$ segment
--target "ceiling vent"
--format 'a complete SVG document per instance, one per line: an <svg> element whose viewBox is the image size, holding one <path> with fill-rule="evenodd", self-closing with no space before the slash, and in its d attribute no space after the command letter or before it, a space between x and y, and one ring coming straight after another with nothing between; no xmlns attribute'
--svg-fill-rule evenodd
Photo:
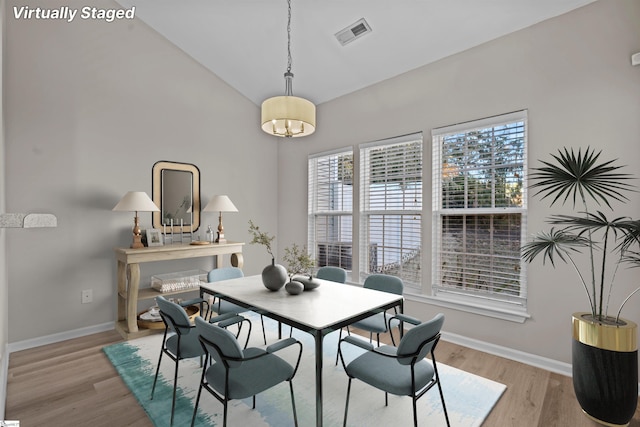
<svg viewBox="0 0 640 427"><path fill-rule="evenodd" d="M371 32L371 28L364 18L361 19L335 34L336 38L343 46Z"/></svg>

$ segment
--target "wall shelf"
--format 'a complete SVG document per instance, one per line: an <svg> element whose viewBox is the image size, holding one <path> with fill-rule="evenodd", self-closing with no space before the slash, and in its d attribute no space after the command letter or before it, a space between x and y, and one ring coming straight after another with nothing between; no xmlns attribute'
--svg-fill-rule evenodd
<svg viewBox="0 0 640 427"><path fill-rule="evenodd" d="M57 219L53 214L31 213L26 214L22 213L2 213L0 216L0 228L34 228L53 227L57 227Z"/></svg>

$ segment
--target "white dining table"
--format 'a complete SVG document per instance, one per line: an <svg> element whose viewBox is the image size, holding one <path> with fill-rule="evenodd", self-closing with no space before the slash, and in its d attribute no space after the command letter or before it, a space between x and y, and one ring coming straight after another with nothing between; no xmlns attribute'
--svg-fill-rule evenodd
<svg viewBox="0 0 640 427"><path fill-rule="evenodd" d="M200 294L217 294L229 301L257 312L285 324L309 333L314 336L315 344L316 410L316 425L320 427L323 423L323 395L322 380L323 358L323 339L325 335L369 316L374 312L397 307L402 313L404 300L401 295L393 294L364 288L360 286L344 284L313 278L320 283L316 289L306 291L298 295L290 295L285 290L271 291L264 286L260 275L201 284Z"/></svg>

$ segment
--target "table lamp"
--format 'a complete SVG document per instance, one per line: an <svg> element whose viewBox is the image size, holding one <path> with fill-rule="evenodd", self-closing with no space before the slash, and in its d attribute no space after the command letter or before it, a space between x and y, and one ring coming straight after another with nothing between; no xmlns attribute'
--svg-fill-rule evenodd
<svg viewBox="0 0 640 427"><path fill-rule="evenodd" d="M141 240L141 230L139 224L138 212L141 211L150 212L160 210L145 192L133 191L128 191L112 210L115 211L122 211L135 212L133 232L133 240L131 248L143 248L144 246Z"/></svg>
<svg viewBox="0 0 640 427"><path fill-rule="evenodd" d="M218 237L216 240L216 243L226 243L226 240L224 236L224 230L222 222L222 212L239 212L235 206L231 201L228 196L224 195L215 195L202 211L205 212L211 212L209 211L219 212Z"/></svg>

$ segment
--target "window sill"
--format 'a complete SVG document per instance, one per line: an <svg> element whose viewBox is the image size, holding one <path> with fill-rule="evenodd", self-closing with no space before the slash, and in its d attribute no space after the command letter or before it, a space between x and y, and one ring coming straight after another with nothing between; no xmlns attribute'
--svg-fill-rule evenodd
<svg viewBox="0 0 640 427"><path fill-rule="evenodd" d="M434 297L413 293L409 290L405 289L404 295L407 300L425 303L432 305L438 306L485 316L518 323L523 323L532 316L523 309L511 309L496 305L490 305L488 304L482 305L475 301L471 301L461 297L449 296L442 296Z"/></svg>

